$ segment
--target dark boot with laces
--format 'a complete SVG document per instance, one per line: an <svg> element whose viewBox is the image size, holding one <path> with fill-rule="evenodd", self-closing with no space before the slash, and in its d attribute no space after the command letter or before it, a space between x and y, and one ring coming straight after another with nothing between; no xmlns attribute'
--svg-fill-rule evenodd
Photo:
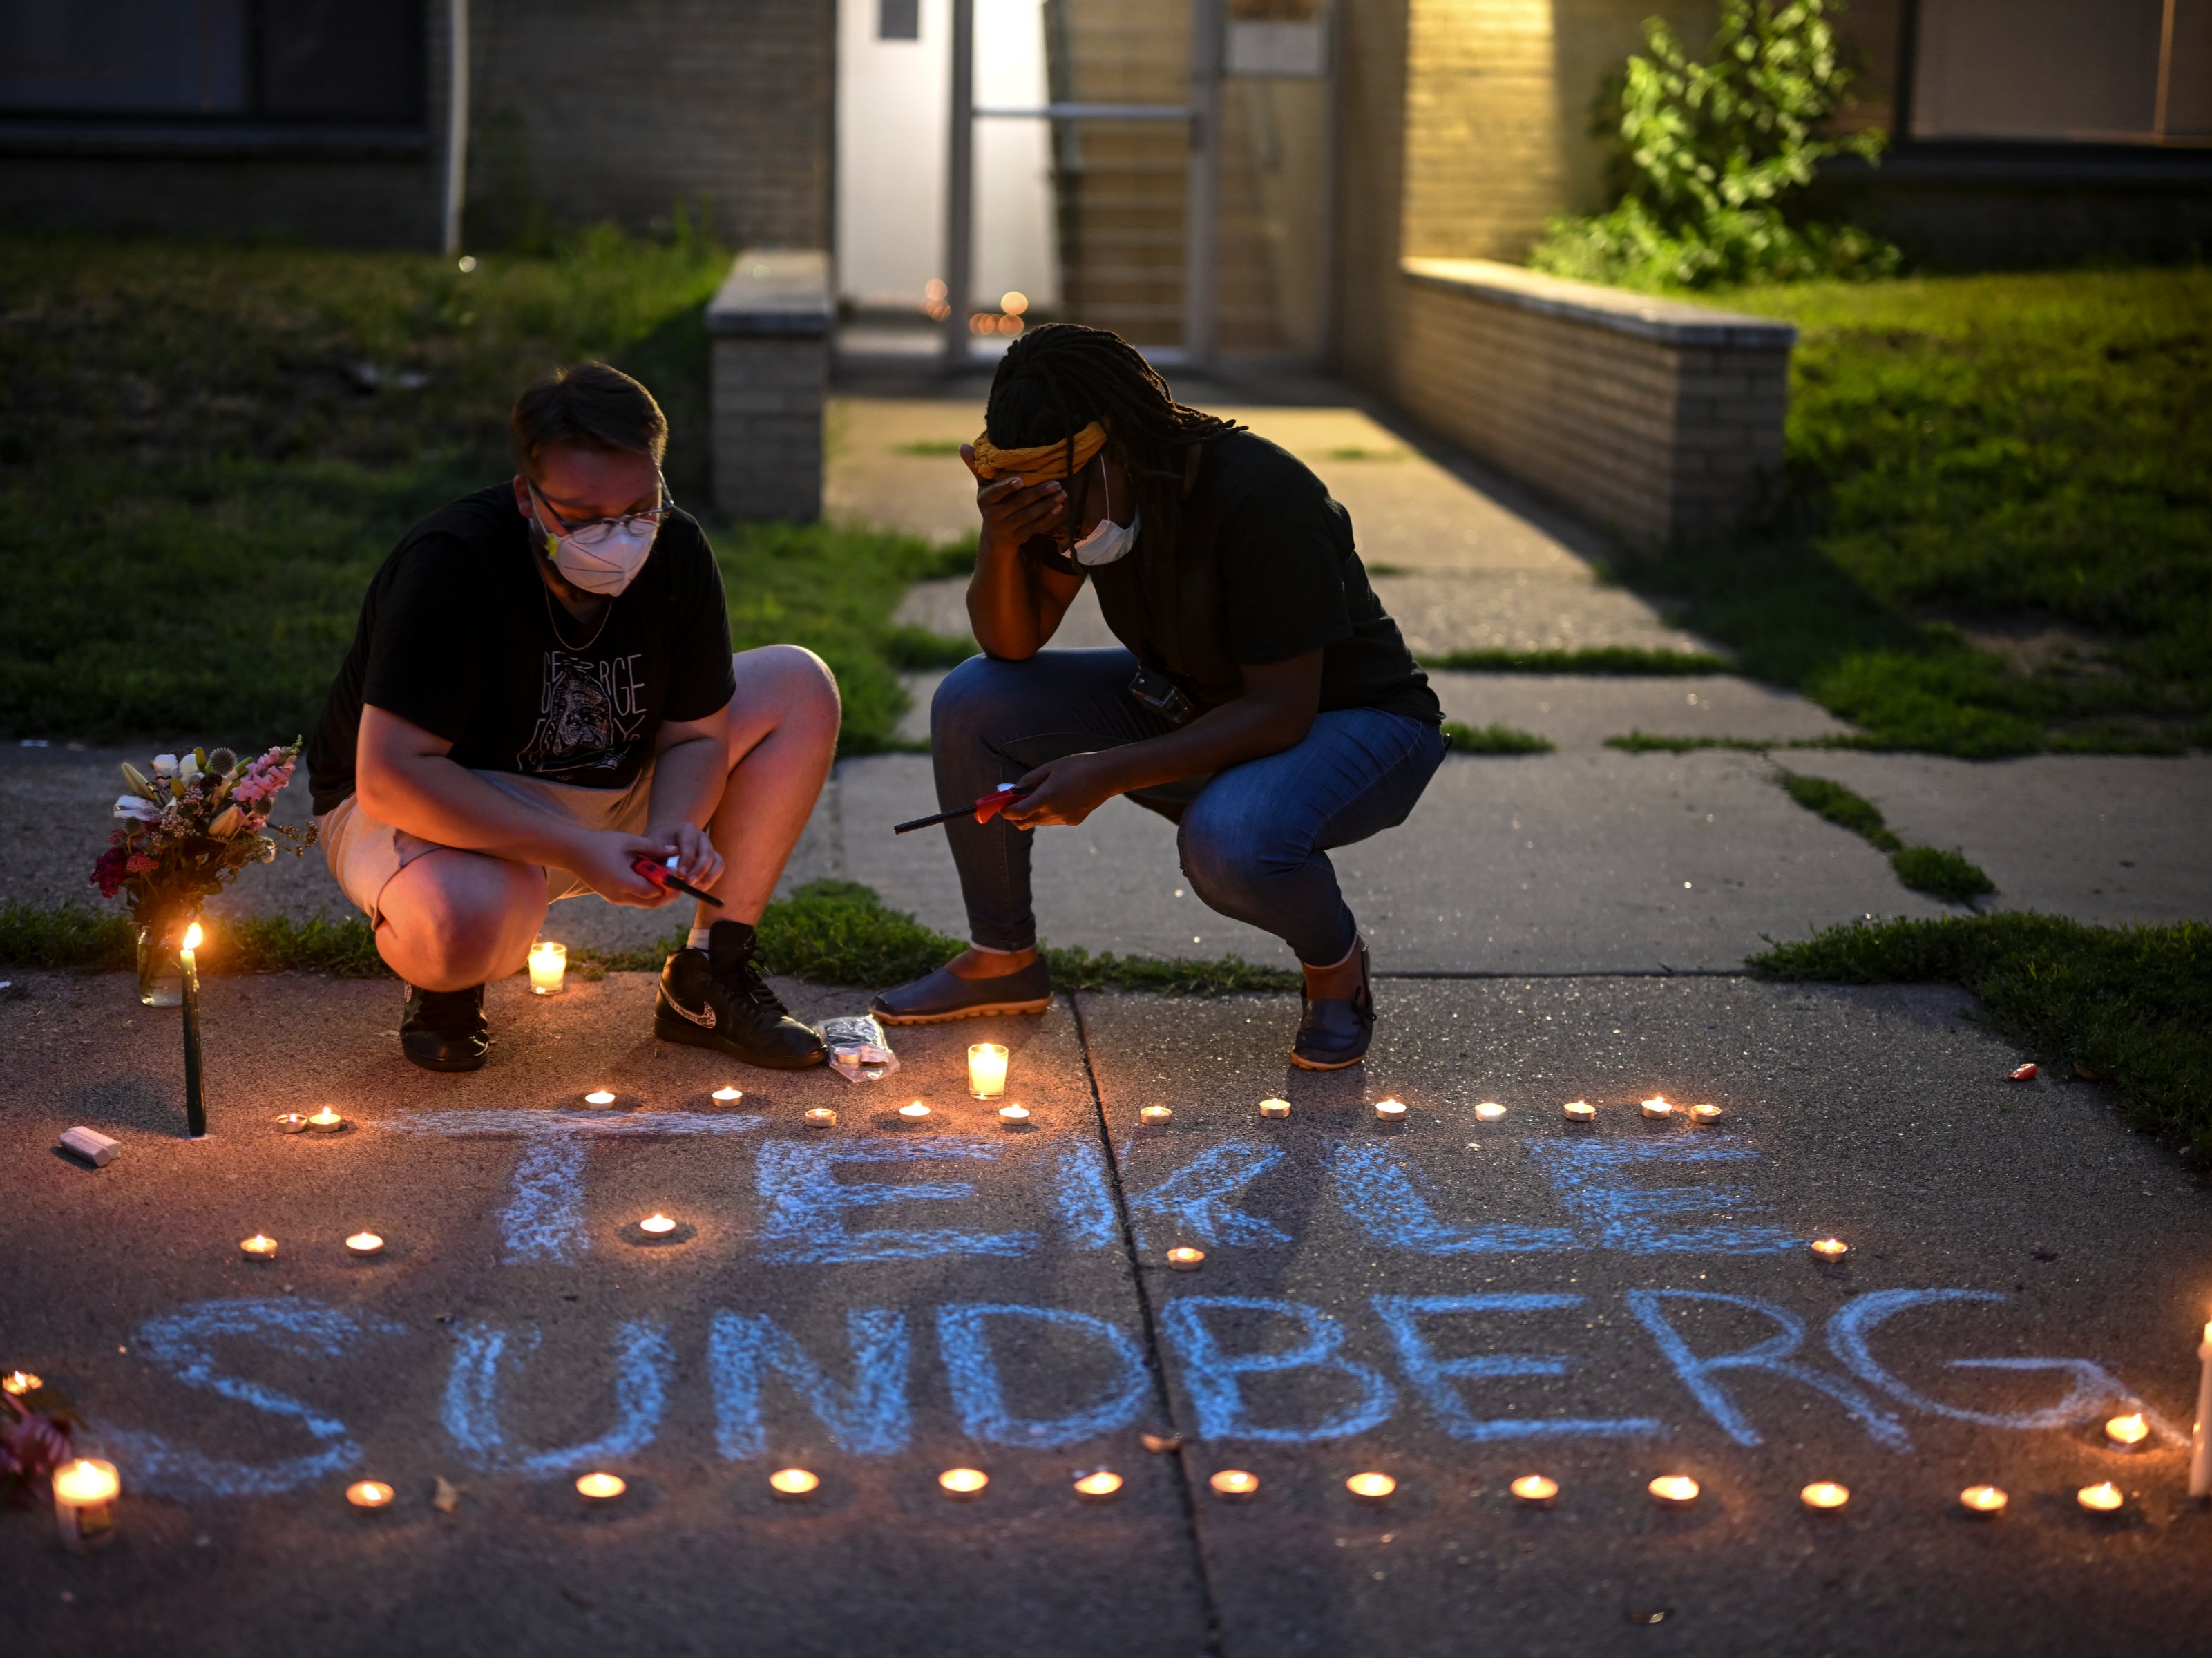
<svg viewBox="0 0 2212 1658"><path fill-rule="evenodd" d="M446 993L424 990L406 985L404 1011L399 1033L404 1056L423 1068L443 1072L471 1072L484 1066L489 1042L483 1011L483 986Z"/></svg>
<svg viewBox="0 0 2212 1658"><path fill-rule="evenodd" d="M664 1040L714 1048L745 1062L766 1068L799 1070L826 1063L827 1050L817 1031L792 1017L752 962L757 942L751 926L723 920L712 924L708 949L684 948L672 954L663 969L654 1015L655 1035Z"/></svg>

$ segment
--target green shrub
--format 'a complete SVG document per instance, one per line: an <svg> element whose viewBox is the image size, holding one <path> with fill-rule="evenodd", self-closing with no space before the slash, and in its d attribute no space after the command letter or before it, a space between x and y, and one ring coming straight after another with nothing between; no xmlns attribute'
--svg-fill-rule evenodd
<svg viewBox="0 0 2212 1658"><path fill-rule="evenodd" d="M1630 58L1619 97L1616 167L1626 191L1613 210L1596 217L1553 219L1529 256L1534 268L1586 280L1661 288L1700 288L1727 282L1887 275L1897 267L1897 251L1856 226L1795 222L1785 213L1791 195L1810 182L1820 161L1847 152L1875 160L1883 142L1876 131L1834 139L1814 136L1844 103L1851 77L1839 54L1823 0L1723 0L1708 62L1692 61L1664 19L1645 21L1645 54Z"/></svg>

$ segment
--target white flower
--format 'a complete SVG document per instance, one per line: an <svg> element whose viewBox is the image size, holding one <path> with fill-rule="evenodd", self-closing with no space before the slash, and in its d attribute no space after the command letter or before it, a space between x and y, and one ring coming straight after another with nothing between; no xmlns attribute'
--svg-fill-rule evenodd
<svg viewBox="0 0 2212 1658"><path fill-rule="evenodd" d="M179 757L177 763L177 774L181 780L189 782L200 776L200 769L195 755L188 753Z"/></svg>
<svg viewBox="0 0 2212 1658"><path fill-rule="evenodd" d="M174 773L177 768L177 756L173 754L155 755L152 762L154 772L158 775L164 775Z"/></svg>
<svg viewBox="0 0 2212 1658"><path fill-rule="evenodd" d="M124 794L116 800L112 814L116 817L149 821L157 820L161 815L161 808L134 794Z"/></svg>

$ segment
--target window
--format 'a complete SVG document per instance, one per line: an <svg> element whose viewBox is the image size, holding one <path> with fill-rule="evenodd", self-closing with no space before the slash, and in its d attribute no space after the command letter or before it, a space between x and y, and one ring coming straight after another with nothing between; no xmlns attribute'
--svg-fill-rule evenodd
<svg viewBox="0 0 2212 1658"><path fill-rule="evenodd" d="M2143 144L2212 143L2212 0L1919 0L1909 136L1918 140L1996 140Z"/></svg>
<svg viewBox="0 0 2212 1658"><path fill-rule="evenodd" d="M881 40L918 40L920 37L920 0L878 0L877 38Z"/></svg>
<svg viewBox="0 0 2212 1658"><path fill-rule="evenodd" d="M419 124L424 117L424 7L421 0L0 0L0 113L124 119L218 119L310 123Z"/></svg>

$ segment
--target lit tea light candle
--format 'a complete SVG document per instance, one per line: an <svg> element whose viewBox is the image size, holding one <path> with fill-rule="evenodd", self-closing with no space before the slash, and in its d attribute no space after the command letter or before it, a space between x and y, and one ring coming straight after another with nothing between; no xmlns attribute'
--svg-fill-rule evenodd
<svg viewBox="0 0 2212 1658"><path fill-rule="evenodd" d="M1018 1104L1010 1104L1000 1108L998 1115L1001 1121L1012 1126L1018 1126L1028 1123L1031 1118L1031 1114L1027 1108Z"/></svg>
<svg viewBox="0 0 2212 1658"><path fill-rule="evenodd" d="M1474 1108L1474 1114L1479 1121L1493 1121L1501 1119L1506 1113L1506 1109L1502 1104L1493 1102L1485 1102L1478 1104Z"/></svg>
<svg viewBox="0 0 2212 1658"><path fill-rule="evenodd" d="M1671 1121L1674 1111L1674 1106L1662 1096L1644 1100L1641 1103L1641 1113L1645 1119L1656 1121Z"/></svg>
<svg viewBox="0 0 2212 1658"><path fill-rule="evenodd" d="M1527 1507L1548 1507L1553 1504L1560 1489L1559 1483L1540 1474L1529 1474L1512 1480L1509 1488L1516 1503Z"/></svg>
<svg viewBox="0 0 2212 1658"><path fill-rule="evenodd" d="M396 1493L393 1486L387 1483L372 1480L354 1483L346 1489L345 1498L356 1509L371 1511L383 1509L392 1503Z"/></svg>
<svg viewBox="0 0 2212 1658"><path fill-rule="evenodd" d="M1261 1102L1258 1108L1259 1113L1263 1118L1278 1119L1286 1118L1291 1113L1291 1104L1288 1101L1279 1098L1269 1098Z"/></svg>
<svg viewBox="0 0 2212 1658"><path fill-rule="evenodd" d="M919 1121L927 1118L931 1114L930 1107L920 1101L916 1101L898 1108L897 1114L902 1119L910 1121Z"/></svg>
<svg viewBox="0 0 2212 1658"><path fill-rule="evenodd" d="M733 1087L726 1086L713 1091L710 1097L717 1102L725 1105L734 1104L743 1098L743 1091Z"/></svg>
<svg viewBox="0 0 2212 1658"><path fill-rule="evenodd" d="M294 1112L279 1114L274 1121L281 1132L295 1134L306 1132L308 1126L308 1117L304 1114Z"/></svg>
<svg viewBox="0 0 2212 1658"><path fill-rule="evenodd" d="M640 1231L650 1236L665 1236L676 1230L678 1222L658 1211L637 1223Z"/></svg>
<svg viewBox="0 0 2212 1658"><path fill-rule="evenodd" d="M1722 1108L1715 1105L1705 1103L1689 1107L1689 1116L1693 1124L1698 1126L1709 1126L1717 1121L1723 1114Z"/></svg>
<svg viewBox="0 0 2212 1658"><path fill-rule="evenodd" d="M264 1235L258 1233L240 1242L240 1248L242 1254L250 1260L266 1261L275 1259L278 1251L277 1241Z"/></svg>
<svg viewBox="0 0 2212 1658"><path fill-rule="evenodd" d="M13 1396L21 1396L40 1390L44 1385L42 1378L34 1374L16 1370L0 1377L0 1391Z"/></svg>
<svg viewBox="0 0 2212 1658"><path fill-rule="evenodd" d="M2150 1432L2145 1416L2141 1412L2111 1418L2106 1423L2104 1430L2108 1442L2114 1447L2130 1449L2143 1444Z"/></svg>
<svg viewBox="0 0 2212 1658"><path fill-rule="evenodd" d="M1004 1044L985 1042L972 1045L967 1049L970 1096L979 1100L996 1099L1003 1095L1006 1081L1009 1054Z"/></svg>
<svg viewBox="0 0 2212 1658"><path fill-rule="evenodd" d="M2100 1515L2110 1515L2120 1510L2124 1504L2124 1494L2112 1482L2105 1481L2081 1488L2076 1492L2077 1503L2084 1511Z"/></svg>
<svg viewBox="0 0 2212 1658"><path fill-rule="evenodd" d="M526 959L532 993L542 996L557 994L563 990L567 950L564 944L550 941L539 941L532 945Z"/></svg>
<svg viewBox="0 0 2212 1658"><path fill-rule="evenodd" d="M1375 1114L1378 1121L1389 1123L1401 1121L1406 1116L1407 1108L1404 1103L1395 1099L1385 1099L1376 1102L1374 1108Z"/></svg>
<svg viewBox="0 0 2212 1658"><path fill-rule="evenodd" d="M1685 1508L1693 1503L1699 1495L1700 1488L1696 1480L1685 1475L1661 1476L1650 1481L1647 1488L1653 1499L1663 1508Z"/></svg>
<svg viewBox="0 0 2212 1658"><path fill-rule="evenodd" d="M1966 1488L1960 1492L1959 1500L1961 1509L1972 1517L1992 1518L2002 1513L2008 1502L2008 1495L2002 1490L1993 1485L1979 1485Z"/></svg>
<svg viewBox="0 0 2212 1658"><path fill-rule="evenodd" d="M949 1499L958 1501L972 1501L980 1497L988 1487L989 1477L984 1471L972 1468L957 1467L942 1472L938 1479L941 1491Z"/></svg>
<svg viewBox="0 0 2212 1658"><path fill-rule="evenodd" d="M1208 1483L1217 1498L1227 1502L1250 1501L1256 1494L1260 1483L1256 1475L1244 1470L1221 1470L1212 1475Z"/></svg>
<svg viewBox="0 0 2212 1658"><path fill-rule="evenodd" d="M1171 1108L1163 1105L1154 1105L1141 1108L1139 1114L1140 1121L1146 1126L1157 1127L1164 1125L1170 1121L1173 1114Z"/></svg>
<svg viewBox="0 0 2212 1658"><path fill-rule="evenodd" d="M77 1459L56 1467L51 1480L58 1527L63 1545L73 1552L84 1553L111 1541L116 1525L116 1503L119 1494L119 1478L113 1464L96 1459Z"/></svg>
<svg viewBox="0 0 2212 1658"><path fill-rule="evenodd" d="M626 1481L617 1475L605 1472L592 1472L579 1477L574 1486L587 1507L603 1507L618 1499L627 1489Z"/></svg>
<svg viewBox="0 0 2212 1658"><path fill-rule="evenodd" d="M349 1254L357 1257L374 1256L382 1252L386 1246L384 1238L372 1232L362 1231L349 1236L343 1241Z"/></svg>
<svg viewBox="0 0 2212 1658"><path fill-rule="evenodd" d="M1595 1121L1595 1109L1586 1100L1577 1100L1565 1104L1562 1108L1564 1119L1571 1124L1587 1126Z"/></svg>
<svg viewBox="0 0 2212 1658"><path fill-rule="evenodd" d="M836 1121L836 1114L834 1108L823 1107L809 1108L804 1114L804 1122L810 1128L824 1128L834 1126Z"/></svg>
<svg viewBox="0 0 2212 1658"><path fill-rule="evenodd" d="M1124 1483L1121 1476L1109 1470L1100 1469L1077 1479L1073 1483L1073 1492L1079 1501L1092 1504L1103 1504L1115 1500L1121 1492Z"/></svg>
<svg viewBox="0 0 2212 1658"><path fill-rule="evenodd" d="M1190 1247L1177 1247L1167 1250L1165 1259L1171 1269L1181 1271L1195 1271L1202 1265L1206 1257L1204 1250Z"/></svg>
<svg viewBox="0 0 2212 1658"><path fill-rule="evenodd" d="M1383 1473L1369 1471L1356 1473L1346 1480L1346 1489L1354 1500L1370 1506L1379 1506L1387 1502L1395 1491L1397 1483L1392 1476Z"/></svg>
<svg viewBox="0 0 2212 1658"><path fill-rule="evenodd" d="M810 1500L819 1491L820 1478L810 1471L793 1467L776 1471L769 1475L769 1484L776 1500L786 1502L802 1502Z"/></svg>
<svg viewBox="0 0 2212 1658"><path fill-rule="evenodd" d="M1841 1510L1848 1503L1850 1493L1846 1486L1832 1481L1816 1481L1805 1486L1801 1491L1801 1502L1807 1509L1816 1512L1827 1513Z"/></svg>
<svg viewBox="0 0 2212 1658"><path fill-rule="evenodd" d="M586 1104L601 1108L614 1105L617 1095L611 1090L599 1089L586 1094L583 1098Z"/></svg>
<svg viewBox="0 0 2212 1658"><path fill-rule="evenodd" d="M331 1107L326 1106L307 1119L305 1127L311 1132L320 1133L335 1133L346 1127L345 1119Z"/></svg>
<svg viewBox="0 0 2212 1658"><path fill-rule="evenodd" d="M1839 1262L1849 1254L1850 1246L1840 1239L1831 1236L1813 1240L1808 1247L1816 1259L1825 1262Z"/></svg>

